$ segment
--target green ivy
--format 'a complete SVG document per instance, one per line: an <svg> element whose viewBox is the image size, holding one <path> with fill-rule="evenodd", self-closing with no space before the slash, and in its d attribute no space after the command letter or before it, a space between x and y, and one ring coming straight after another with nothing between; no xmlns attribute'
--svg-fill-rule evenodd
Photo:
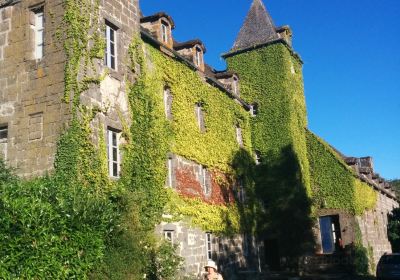
<svg viewBox="0 0 400 280"><path fill-rule="evenodd" d="M313 200L317 207L337 209L341 209L353 214L362 215L366 210L370 210L376 208L377 194L374 189L358 179L354 173L333 149L321 139L308 131L307 138L308 151L311 169L313 192Z"/></svg>

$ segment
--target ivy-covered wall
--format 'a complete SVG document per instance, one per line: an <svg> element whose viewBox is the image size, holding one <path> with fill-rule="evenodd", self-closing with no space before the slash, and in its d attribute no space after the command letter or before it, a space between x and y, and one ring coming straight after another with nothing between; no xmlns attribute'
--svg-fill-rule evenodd
<svg viewBox="0 0 400 280"><path fill-rule="evenodd" d="M307 141L308 153L311 170L311 182L313 190L313 201L318 208L322 208L341 209L356 215L362 215L365 211L373 209L376 205L377 195L373 188L358 179L354 173L333 149L321 139L309 131L307 133Z"/></svg>
<svg viewBox="0 0 400 280"><path fill-rule="evenodd" d="M244 173L244 168L249 168L254 160L250 157L245 158L244 154L250 154L251 148L249 119L251 115L245 109L225 93L205 82L199 74L188 66L165 54L151 45L138 42L136 46L131 49L136 61L142 61L140 79L132 87L132 91L130 96L133 119L131 146L127 158L131 162L125 165L134 167L136 176L132 185L137 186L143 184L135 180L146 180L152 187L144 188L148 190L154 187L165 193L164 187L167 174L166 164L169 152L201 164L211 171L224 172L226 176L232 178L232 182ZM191 198L181 199L182 207L175 206L177 197L168 204L173 207L175 215L196 211L201 203L204 210L201 214L205 219L214 215L216 211L231 213L235 218L218 220L222 224L210 223L208 230L223 233L232 233L232 223L236 233L242 230L238 225L240 218L234 202L232 205L216 205L210 206L205 202ZM164 87L169 87L172 97L172 119L167 119L165 115L164 100ZM196 103L201 103L204 110L206 131L202 132L198 125L195 108ZM236 124L241 126L244 146L242 149L236 139ZM195 222L201 220L194 218L193 223L204 229L204 222ZM246 160L248 166L246 167L238 158ZM158 196L151 195L151 200ZM188 199L194 201L188 204ZM191 204L192 210L187 210ZM233 183L228 187L233 188ZM248 188L252 187L249 182Z"/></svg>
<svg viewBox="0 0 400 280"><path fill-rule="evenodd" d="M256 167L254 176L256 193L263 201L266 207L266 213L259 217L258 227L259 235L266 239L275 239L279 240L280 251L282 256L294 257L312 248L311 244L313 240L311 229L312 222L310 197L311 193L309 165L307 155L305 128L307 124L307 119L303 88L302 71L302 63L282 41L264 46L245 52L228 55L226 59L229 70L239 74L241 95L248 104L258 104L258 114L251 119L251 126L253 149L261 153L261 164Z"/></svg>

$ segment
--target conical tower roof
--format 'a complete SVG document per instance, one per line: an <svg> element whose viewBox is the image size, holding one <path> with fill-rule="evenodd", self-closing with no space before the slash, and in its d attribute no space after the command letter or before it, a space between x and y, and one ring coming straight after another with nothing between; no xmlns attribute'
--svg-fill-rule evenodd
<svg viewBox="0 0 400 280"><path fill-rule="evenodd" d="M266 8L262 2L262 0L253 0L250 10L241 29L233 46L232 51L243 49L257 45L266 43L279 38L274 25L273 21Z"/></svg>

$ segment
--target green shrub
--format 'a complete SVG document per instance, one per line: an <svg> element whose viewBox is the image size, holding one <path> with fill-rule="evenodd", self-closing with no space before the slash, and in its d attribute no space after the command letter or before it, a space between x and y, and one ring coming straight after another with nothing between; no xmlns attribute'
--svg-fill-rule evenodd
<svg viewBox="0 0 400 280"><path fill-rule="evenodd" d="M116 218L114 206L106 196L101 196L89 189L74 185L67 186L49 177L42 178L27 182L16 179L10 173L10 177L2 178L0 185L0 279L87 279L87 273L100 263L104 255L106 237L114 230ZM2 163L0 164L0 174L9 174Z"/></svg>

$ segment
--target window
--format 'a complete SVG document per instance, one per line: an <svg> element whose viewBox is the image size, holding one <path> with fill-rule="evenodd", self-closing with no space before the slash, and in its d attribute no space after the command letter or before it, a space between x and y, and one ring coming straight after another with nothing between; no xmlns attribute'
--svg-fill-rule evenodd
<svg viewBox="0 0 400 280"><path fill-rule="evenodd" d="M164 230L164 239L170 243L172 244L174 241L173 239L174 231L170 230Z"/></svg>
<svg viewBox="0 0 400 280"><path fill-rule="evenodd" d="M120 132L116 130L110 128L107 130L108 146L108 156L109 176L111 177L118 178L120 173L120 157L119 144Z"/></svg>
<svg viewBox="0 0 400 280"><path fill-rule="evenodd" d="M250 234L244 233L242 237L242 243L243 255L245 256L249 256L252 248L252 238Z"/></svg>
<svg viewBox="0 0 400 280"><path fill-rule="evenodd" d="M164 89L164 105L166 118L169 120L172 120L172 96L170 88L166 87Z"/></svg>
<svg viewBox="0 0 400 280"><path fill-rule="evenodd" d="M167 187L173 187L173 159L171 156L169 159L168 157L167 166L168 171L167 178Z"/></svg>
<svg viewBox="0 0 400 280"><path fill-rule="evenodd" d="M43 7L33 10L34 16L34 26L32 27L34 31L35 41L34 57L38 60L42 59L44 55L44 12Z"/></svg>
<svg viewBox="0 0 400 280"><path fill-rule="evenodd" d="M243 143L242 130L239 124L237 124L236 127L236 136L237 142L241 148L242 146L243 148Z"/></svg>
<svg viewBox="0 0 400 280"><path fill-rule="evenodd" d="M169 29L168 26L169 26L166 22L162 21L161 24L161 38L163 43L167 43L169 42L168 29Z"/></svg>
<svg viewBox="0 0 400 280"><path fill-rule="evenodd" d="M253 117L257 116L259 112L259 108L257 103L254 103L250 105L250 108L251 114Z"/></svg>
<svg viewBox="0 0 400 280"><path fill-rule="evenodd" d="M237 194L239 202L244 203L246 198L246 196L245 192L243 179L238 179L237 184Z"/></svg>
<svg viewBox="0 0 400 280"><path fill-rule="evenodd" d="M205 125L204 114L203 105L199 102L197 103L196 104L195 109L197 120L198 125L200 130L200 132L204 133L206 129L205 130Z"/></svg>
<svg viewBox="0 0 400 280"><path fill-rule="evenodd" d="M108 22L106 22L106 34L105 32L106 40L105 61L105 65L114 70L118 69L117 68L117 37L116 39L117 33L117 28Z"/></svg>
<svg viewBox="0 0 400 280"><path fill-rule="evenodd" d="M255 151L255 159L256 165L260 165L262 162L261 153L259 151Z"/></svg>
<svg viewBox="0 0 400 280"><path fill-rule="evenodd" d="M1 125L0 128L0 143L7 142L8 136L8 126L6 125Z"/></svg>
<svg viewBox="0 0 400 280"><path fill-rule="evenodd" d="M211 260L212 258L212 234L210 233L206 233L206 246L207 260Z"/></svg>
<svg viewBox="0 0 400 280"><path fill-rule="evenodd" d="M196 47L195 52L195 64L197 67L201 67L202 65L202 51L200 47Z"/></svg>
<svg viewBox="0 0 400 280"><path fill-rule="evenodd" d="M206 168L203 166L201 165L199 166L200 170L200 183L203 189L205 195L209 195L211 192L210 185L208 179L208 172Z"/></svg>
<svg viewBox="0 0 400 280"><path fill-rule="evenodd" d="M237 77L233 77L232 88L233 93L238 96L239 96L239 86Z"/></svg>

